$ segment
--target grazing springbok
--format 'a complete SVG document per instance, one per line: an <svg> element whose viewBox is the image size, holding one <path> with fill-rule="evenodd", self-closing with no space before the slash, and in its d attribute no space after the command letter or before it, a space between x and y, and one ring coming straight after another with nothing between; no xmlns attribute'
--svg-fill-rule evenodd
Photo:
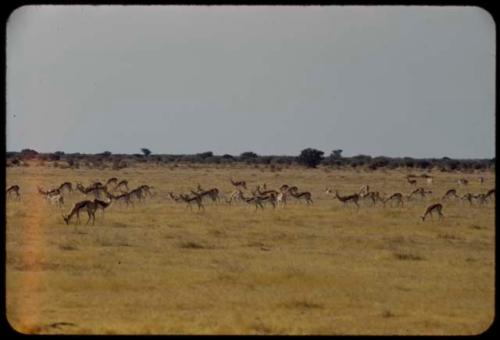
<svg viewBox="0 0 500 340"><path fill-rule="evenodd" d="M486 194L479 194L475 195L471 193L467 193L461 198L462 200L462 202L469 202L470 207L471 205L472 207L473 203L478 203L476 204L481 205L485 203L486 201Z"/></svg>
<svg viewBox="0 0 500 340"><path fill-rule="evenodd" d="M457 199L461 199L460 198L457 194L457 193L455 189L449 189L444 195L442 198L443 201L448 200L453 197L453 198Z"/></svg>
<svg viewBox="0 0 500 340"><path fill-rule="evenodd" d="M116 185L118 181L119 180L115 177L111 177L113 178L109 178L106 182L106 186L110 186L112 185L116 186Z"/></svg>
<svg viewBox="0 0 500 340"><path fill-rule="evenodd" d="M495 188L491 189L485 194L485 200L488 201L490 197L495 198Z"/></svg>
<svg viewBox="0 0 500 340"><path fill-rule="evenodd" d="M432 191L427 191L422 187L416 189L408 195L407 200L409 201L414 197L420 197L420 199L424 199L427 194L432 194Z"/></svg>
<svg viewBox="0 0 500 340"><path fill-rule="evenodd" d="M383 201L384 208L387 202L391 202L391 206L392 204L392 202L397 202L398 207L399 206L403 206L403 194L398 192L394 193L386 199Z"/></svg>
<svg viewBox="0 0 500 340"><path fill-rule="evenodd" d="M6 191L6 195L8 198L11 197L12 193L15 193L16 195L16 199L19 199L20 197L20 192L19 194L20 188L18 185L13 185L9 187L8 187Z"/></svg>
<svg viewBox="0 0 500 340"><path fill-rule="evenodd" d="M75 203L70 211L68 215L62 215L65 222L68 225L72 217L75 215L77 216L77 223L80 223L80 219L79 216L80 212L85 211L87 212L89 218L88 219L87 224L89 223L92 218L93 222L94 225L95 221L95 213L97 209L97 204L93 201L87 200L86 200Z"/></svg>
<svg viewBox="0 0 500 340"><path fill-rule="evenodd" d="M61 193L65 190L69 193L72 193L73 191L73 187L71 183L69 182L64 182L57 188L59 189Z"/></svg>
<svg viewBox="0 0 500 340"><path fill-rule="evenodd" d="M153 186L145 185L141 185L136 189L141 190L141 191L144 197L146 197L146 194L150 196L148 197L153 197L153 195L150 190L153 189Z"/></svg>
<svg viewBox="0 0 500 340"><path fill-rule="evenodd" d="M128 182L127 180L123 180L119 182L114 188L114 190L122 190L122 186L123 187L128 191L129 191Z"/></svg>
<svg viewBox="0 0 500 340"><path fill-rule="evenodd" d="M115 195L110 193L107 191L105 191L105 194L109 200L114 201L120 203L125 203L128 208L129 203L130 204L133 204L132 200L131 202L130 194L128 193L123 193L119 195Z"/></svg>
<svg viewBox="0 0 500 340"><path fill-rule="evenodd" d="M139 187L134 189L129 192L128 193L130 197L131 198L135 197L140 202L142 202L145 197L144 193L141 187Z"/></svg>
<svg viewBox="0 0 500 340"><path fill-rule="evenodd" d="M468 184L468 180L464 178L461 178L457 180L458 185L463 186L467 186Z"/></svg>
<svg viewBox="0 0 500 340"><path fill-rule="evenodd" d="M442 213L442 208L443 208L442 204L438 203L436 203L427 207L423 216L421 216L423 222L424 221L425 221L426 216L429 215L432 217L433 212L437 212L439 216L439 219L443 218L444 216Z"/></svg>
<svg viewBox="0 0 500 340"><path fill-rule="evenodd" d="M106 186L100 185L92 185L86 188L80 183L77 183L77 189L82 193L85 195L89 195L90 194L94 195L94 197L99 199L108 192Z"/></svg>

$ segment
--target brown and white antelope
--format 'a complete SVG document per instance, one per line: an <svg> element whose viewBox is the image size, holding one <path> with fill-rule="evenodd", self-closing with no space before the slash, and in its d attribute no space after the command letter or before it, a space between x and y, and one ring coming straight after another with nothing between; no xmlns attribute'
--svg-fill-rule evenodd
<svg viewBox="0 0 500 340"><path fill-rule="evenodd" d="M423 215L424 216L421 216L422 221L424 221L428 214L429 215L430 215L432 219L433 216L433 212L437 212L439 216L439 219L443 218L444 216L442 213L443 206L439 203L435 203L427 207Z"/></svg>
<svg viewBox="0 0 500 340"><path fill-rule="evenodd" d="M470 207L471 205L472 207L473 203L478 203L476 204L481 205L485 203L486 201L486 194L479 194L475 195L471 193L467 193L461 198L462 200L462 202L469 202Z"/></svg>
<svg viewBox="0 0 500 340"><path fill-rule="evenodd" d="M103 201L98 199L94 199L94 203L96 204L96 208L97 210L101 210L102 212L103 217L104 217L104 213L106 209L110 207L112 203L112 200L108 198L108 201Z"/></svg>
<svg viewBox="0 0 500 340"><path fill-rule="evenodd" d="M61 193L65 190L69 193L71 193L73 192L73 188L72 183L68 182L63 182L58 188Z"/></svg>
<svg viewBox="0 0 500 340"><path fill-rule="evenodd" d="M106 191L105 194L109 200L114 201L120 203L125 203L127 207L131 204L133 204L132 200L131 202L130 194L128 193L124 193L117 195L115 195Z"/></svg>
<svg viewBox="0 0 500 340"><path fill-rule="evenodd" d="M20 197L20 189L19 185L13 185L9 187L8 187L6 191L6 194L7 198L11 197L11 196L14 192L16 195L16 199L19 199Z"/></svg>
<svg viewBox="0 0 500 340"><path fill-rule="evenodd" d="M48 200L47 201L54 205L59 207L60 209L64 204L64 199L62 195L60 194L56 194L58 195L47 195L44 197Z"/></svg>
<svg viewBox="0 0 500 340"><path fill-rule="evenodd" d="M233 181L232 177L230 180L231 184L237 188L243 187L241 188L247 189L246 183L247 182L242 180L240 181Z"/></svg>
<svg viewBox="0 0 500 340"><path fill-rule="evenodd" d="M415 185L417 184L417 180L415 179L411 179L410 176L407 176L406 178L408 183L411 185Z"/></svg>
<svg viewBox="0 0 500 340"><path fill-rule="evenodd" d="M392 201L393 202L397 202L398 207L399 206L403 206L403 194L398 192L394 193L386 199L383 201L384 208L387 202L391 202L391 205L393 205Z"/></svg>
<svg viewBox="0 0 500 340"><path fill-rule="evenodd" d="M87 200L86 200L75 203L70 211L67 215L63 215L63 218L66 224L68 225L72 217L75 215L77 216L77 223L80 223L80 217L79 219L80 212L86 211L88 215L88 219L87 224L89 223L92 218L93 222L94 225L95 221L95 213L97 209L97 204L93 201Z"/></svg>
<svg viewBox="0 0 500 340"><path fill-rule="evenodd" d="M449 200L451 198L460 199L460 198L457 194L456 189L449 189L444 195L441 200L446 201L444 200Z"/></svg>
<svg viewBox="0 0 500 340"><path fill-rule="evenodd" d="M467 186L468 184L468 180L464 178L461 178L457 180L458 185L463 186Z"/></svg>
<svg viewBox="0 0 500 340"><path fill-rule="evenodd" d="M177 202L181 202L183 201L181 197L180 196L176 196L173 192L169 192L169 196L173 201Z"/></svg>
<svg viewBox="0 0 500 340"><path fill-rule="evenodd" d="M485 194L485 200L488 201L489 201L490 197L493 199L495 199L495 188L491 189Z"/></svg>
<svg viewBox="0 0 500 340"><path fill-rule="evenodd" d="M308 204L312 204L313 202L311 193L306 191L304 192L298 192L296 189L294 190L289 189L288 192L291 196L300 201L301 200L306 200L304 201Z"/></svg>
<svg viewBox="0 0 500 340"><path fill-rule="evenodd" d="M424 197L427 195L432 194L432 191L426 191L425 188L421 187L416 189L408 195L407 200L409 201L414 197L420 197L420 199L426 198Z"/></svg>
<svg viewBox="0 0 500 340"><path fill-rule="evenodd" d="M192 204L196 204L198 207L198 211L201 209L205 210L205 209L202 203L202 199L200 195L196 194L192 197L187 196L189 195L180 194L179 197L185 202L186 202L188 207L192 210Z"/></svg>
<svg viewBox="0 0 500 340"><path fill-rule="evenodd" d="M429 185L431 185L433 182L433 177L427 174L423 174L419 177L424 178L426 179L426 183Z"/></svg>
<svg viewBox="0 0 500 340"><path fill-rule="evenodd" d="M114 190L124 190L121 188L125 188L128 192L129 191L128 182L127 180L123 180L119 182L114 188Z"/></svg>
<svg viewBox="0 0 500 340"><path fill-rule="evenodd" d="M360 195L360 198L362 198L368 195L370 191L370 188L368 184L366 184L362 186L361 187L358 194Z"/></svg>
<svg viewBox="0 0 500 340"><path fill-rule="evenodd" d="M115 177L111 177L113 178L109 178L106 182L106 186L110 186L112 185L116 186L116 185L118 181L119 180Z"/></svg>
<svg viewBox="0 0 500 340"><path fill-rule="evenodd" d="M82 193L85 195L93 195L95 199L96 198L101 199L102 195L106 195L107 190L106 186L100 185L92 185L86 188L81 184L77 182L77 189Z"/></svg>
<svg viewBox="0 0 500 340"><path fill-rule="evenodd" d="M338 200L342 202L344 206L348 206L346 205L351 202L354 203L357 207L359 210L359 203L358 205L359 198L359 194L354 194L346 196L340 196L337 190L335 190L335 196Z"/></svg>
<svg viewBox="0 0 500 340"><path fill-rule="evenodd" d="M39 187L37 187L38 191L41 195L48 196L60 195L61 193L61 192L58 188L50 190L45 190Z"/></svg>
<svg viewBox="0 0 500 340"><path fill-rule="evenodd" d="M381 197L379 192L377 191L370 191L362 197L360 195L360 199L364 201L367 200L369 200L370 201L372 206L376 205L376 202L382 202L383 204L383 200Z"/></svg>
<svg viewBox="0 0 500 340"><path fill-rule="evenodd" d="M192 193L196 195L200 195L202 198L207 197L211 199L213 201L212 202L216 203L220 201L219 192L220 191L216 188L214 188L207 190L203 190L199 184L198 186L198 192L191 190Z"/></svg>
<svg viewBox="0 0 500 340"><path fill-rule="evenodd" d="M142 185L137 188L137 189L141 190L143 196L146 197L146 193L149 197L153 197L153 194L151 193L151 189L154 189L153 186L147 185Z"/></svg>

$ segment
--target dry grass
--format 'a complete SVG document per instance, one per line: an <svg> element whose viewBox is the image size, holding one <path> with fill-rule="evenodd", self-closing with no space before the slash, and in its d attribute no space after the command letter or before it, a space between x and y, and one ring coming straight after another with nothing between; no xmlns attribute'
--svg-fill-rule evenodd
<svg viewBox="0 0 500 340"><path fill-rule="evenodd" d="M326 185L336 187L341 194L353 193L363 184L387 194L397 191L411 192L403 171L383 171L369 172L286 169L273 172L262 168L192 167L125 168L119 172L32 167L7 169L7 184L21 185L22 201L7 201L6 258L7 280L7 317L12 326L23 333L114 334L405 334L432 335L479 334L489 327L494 317L494 203L484 207L471 207L457 203L443 203L445 219L422 222L419 217L428 203L435 201L462 176L472 179L468 192L485 191L494 186L494 174L482 173L487 182L481 186L473 179L479 175L434 173L433 200L411 203L402 208L376 207L347 208L324 193ZM54 187L66 180L88 184L92 180L104 180L113 176L128 179L131 187L146 183L155 186L156 196L147 203L130 208L112 206L103 218L98 212L95 226L85 224L85 214L80 225L65 225L59 210L43 201L36 192L36 186ZM265 182L271 188L288 182L313 193L314 205L292 203L283 209L256 211L254 207L243 205L207 204L204 213L168 200L168 192L186 192L200 183L204 187L216 186L227 194L233 189L228 179L232 178L246 180L251 187ZM82 196L76 194L68 198L65 211Z"/></svg>

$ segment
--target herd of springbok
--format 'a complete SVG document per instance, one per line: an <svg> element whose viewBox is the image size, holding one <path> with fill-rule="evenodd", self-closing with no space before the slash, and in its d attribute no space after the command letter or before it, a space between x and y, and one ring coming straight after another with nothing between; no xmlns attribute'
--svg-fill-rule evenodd
<svg viewBox="0 0 500 340"><path fill-rule="evenodd" d="M75 190L71 182L64 182L59 187L49 190L38 187L38 193L49 202L61 208L65 204L64 195L78 192L86 196L93 196L93 199L85 199L74 204L67 214L61 214L66 224L70 223L71 219L76 216L77 223L80 223L80 213L84 212L88 214L87 224L91 221L95 224L95 214L97 210L105 211L114 202L131 206L136 202L143 202L147 198L153 197L152 186L148 185L142 185L132 190L129 189L127 180L118 181L117 177L111 177L103 184L97 181L86 187L80 183L76 183ZM298 187L285 184L276 189L268 189L266 184L256 186L254 190L249 190L245 180L235 181L231 178L230 182L235 189L228 195L224 195L218 188L204 189L198 184L197 188L187 193L178 193L168 192L168 197L174 202L186 204L191 210L194 204L200 209L205 209L203 202L224 203L230 205L239 203L253 205L257 209L264 209L264 205L269 204L274 208L286 206L290 200L303 201L308 205L313 204L312 194L308 191L299 191ZM406 195L400 192L384 195L377 191L371 191L369 185L363 185L357 193L341 196L338 191L327 187L324 193L338 200L345 206L352 202L358 210L362 201L374 207L379 202L383 207L387 205L401 207L415 200L421 201L433 193L432 191L422 187L417 187ZM440 202L429 205L421 217L422 221L436 212L440 220L444 216L442 212L444 202L459 201L480 206L486 204L495 198L495 188L491 189L484 193L474 194L469 192L459 196L456 189L451 188L440 198ZM12 185L7 190L7 199L15 195L15 199L20 199L20 186ZM409 175L405 178L411 186L418 186L418 176ZM433 180L431 176L425 174L420 176L425 179L428 186L432 185ZM468 179L462 178L456 182L461 187L467 187ZM482 185L485 180L481 176L478 181Z"/></svg>

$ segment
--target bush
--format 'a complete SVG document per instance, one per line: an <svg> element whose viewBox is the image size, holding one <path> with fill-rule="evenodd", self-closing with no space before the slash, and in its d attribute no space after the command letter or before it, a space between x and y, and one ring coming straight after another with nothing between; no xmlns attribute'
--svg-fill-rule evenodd
<svg viewBox="0 0 500 340"><path fill-rule="evenodd" d="M258 157L258 155L256 153L252 152L243 152L240 156L241 159L244 160L254 159Z"/></svg>
<svg viewBox="0 0 500 340"><path fill-rule="evenodd" d="M302 150L297 160L298 160L299 164L305 165L306 167L315 168L316 168L318 164L322 161L324 152L322 151L310 148L309 148Z"/></svg>

